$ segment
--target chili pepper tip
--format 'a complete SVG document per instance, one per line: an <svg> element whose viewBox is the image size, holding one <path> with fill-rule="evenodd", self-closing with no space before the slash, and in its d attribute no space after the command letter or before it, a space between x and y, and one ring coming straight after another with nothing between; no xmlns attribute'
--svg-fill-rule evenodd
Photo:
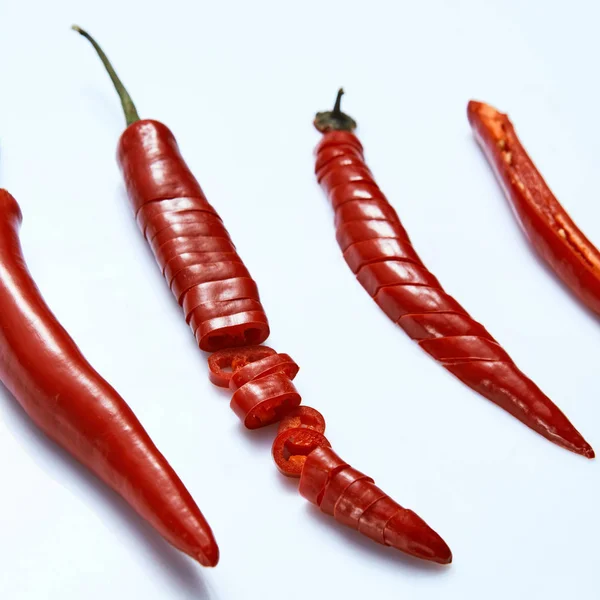
<svg viewBox="0 0 600 600"><path fill-rule="evenodd" d="M339 130L348 131L353 131L357 126L356 121L351 117L341 111L341 99L344 93L344 89L340 87L337 93L336 99L334 107L331 111L321 112L317 113L313 123L317 130L323 133Z"/></svg>

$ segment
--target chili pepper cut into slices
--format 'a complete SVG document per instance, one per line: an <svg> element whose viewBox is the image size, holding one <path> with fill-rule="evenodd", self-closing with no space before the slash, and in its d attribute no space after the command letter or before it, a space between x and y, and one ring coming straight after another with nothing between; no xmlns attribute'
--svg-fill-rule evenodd
<svg viewBox="0 0 600 600"><path fill-rule="evenodd" d="M6 190L0 190L0 378L37 426L119 494L171 544L206 566L216 566L220 554L210 527L189 493L164 457L156 447L128 405L86 360L72 339L56 319L44 301L28 271L22 254L18 232L22 219L21 211L15 199Z"/></svg>
<svg viewBox="0 0 600 600"><path fill-rule="evenodd" d="M151 248L173 294L180 305L200 348L209 352L231 347L261 344L269 335L269 325L254 282L238 254L220 217L207 200L199 184L182 158L174 134L163 124L153 120L141 120L129 95L101 48L89 34L77 26L72 28L90 41L106 68L119 95L128 124L119 141L118 158L137 223Z"/></svg>
<svg viewBox="0 0 600 600"><path fill-rule="evenodd" d="M573 293L590 309L600 316L600 252L577 226L555 197L521 143L509 118L491 106L481 102L471 101L468 105L467 114L476 139L491 166L527 237L536 251Z"/></svg>
<svg viewBox="0 0 600 600"><path fill-rule="evenodd" d="M413 512L403 508L375 485L372 479L349 466L331 448L331 444L325 436L325 420L321 413L312 407L299 405L301 399L292 383L298 372L298 366L287 354L279 353L268 347L253 346L218 351L209 357L210 380L217 386L230 388L233 392L231 406L247 428L254 429L279 421L278 431L272 446L272 456L279 471L289 478L299 478L299 493L341 523L354 529L381 544L390 546L417 557L443 564L452 562L451 551L441 537Z"/></svg>
<svg viewBox="0 0 600 600"><path fill-rule="evenodd" d="M339 90L334 110L317 114L314 125L324 135L316 148L316 177L335 210L336 237L346 261L361 284L384 312L429 354L465 384L504 409L532 429L556 444L589 458L594 457L594 451L555 404L518 368L509 356L480 323L476 322L456 300L448 295L420 259L396 213L379 187L364 160L363 147L354 132L357 122L341 111L340 104L343 90Z"/></svg>

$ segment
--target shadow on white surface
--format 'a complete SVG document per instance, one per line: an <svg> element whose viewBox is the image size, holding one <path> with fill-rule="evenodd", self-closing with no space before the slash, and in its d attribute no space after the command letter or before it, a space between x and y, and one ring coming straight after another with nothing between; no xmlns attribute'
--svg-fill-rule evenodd
<svg viewBox="0 0 600 600"><path fill-rule="evenodd" d="M69 454L45 435L29 418L5 386L0 382L0 411L16 438L20 440L31 457L45 472L49 472L45 461L40 465L40 455L67 464L77 480L62 478L60 483L77 497L94 497L94 501L110 508L114 521L111 531L117 530L119 537L134 538L149 554L148 568L155 569L158 562L177 578L179 584L186 588L193 598L209 598L209 592L200 574L200 566L171 546L118 495Z"/></svg>

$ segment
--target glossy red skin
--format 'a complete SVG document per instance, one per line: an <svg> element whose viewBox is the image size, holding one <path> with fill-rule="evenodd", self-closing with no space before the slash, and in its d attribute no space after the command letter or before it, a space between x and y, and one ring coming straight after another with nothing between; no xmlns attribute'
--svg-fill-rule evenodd
<svg viewBox="0 0 600 600"><path fill-rule="evenodd" d="M234 315L243 312L252 312L261 311L262 305L258 301L250 299L237 299L235 300L229 300L203 303L192 310L189 322L190 328L195 335L201 324L207 321L224 316Z"/></svg>
<svg viewBox="0 0 600 600"><path fill-rule="evenodd" d="M370 199L368 200L355 200L343 203L335 212L335 219L334 223L337 228L340 223L346 223L359 220L374 220L389 221L395 223L399 222L396 212L388 203L378 199Z"/></svg>
<svg viewBox="0 0 600 600"><path fill-rule="evenodd" d="M249 346L242 348L229 348L218 351L210 355L208 359L209 377L213 384L224 388L228 388L233 375L247 365L269 356L276 355L275 350L267 346Z"/></svg>
<svg viewBox="0 0 600 600"><path fill-rule="evenodd" d="M284 373L274 373L251 381L240 388L233 394L230 405L231 408L248 429L256 429L278 421L300 404L301 398L291 380Z"/></svg>
<svg viewBox="0 0 600 600"><path fill-rule="evenodd" d="M278 428L278 434L289 429L305 428L312 429L320 433L324 433L326 428L325 420L322 414L314 408L305 405L301 405L286 415L280 422Z"/></svg>
<svg viewBox="0 0 600 600"><path fill-rule="evenodd" d="M390 546L417 557L447 565L452 561L451 551L439 535L414 513L397 504L375 485L372 479L350 467L331 448L319 447L307 456L302 470L299 487L300 494L329 514L333 513L334 518L345 525L355 529L379 543Z"/></svg>
<svg viewBox="0 0 600 600"><path fill-rule="evenodd" d="M321 186L336 210L337 238L347 262L360 281L384 312L397 323L431 355L467 385L506 410L525 424L548 439L572 451L590 458L594 456L593 450L563 414L541 390L523 374L483 327L471 318L461 305L444 291L438 281L427 269L414 250L406 233L399 221L374 219L356 220L356 212L342 207L357 201L357 196L380 205L388 202L379 189L366 165L356 164L357 153L361 146L354 134L346 130L324 133L315 154ZM346 152L351 159L347 166L342 161ZM482 362L487 365L492 359L494 368L483 368ZM516 390L522 390L523 395L514 394Z"/></svg>
<svg viewBox="0 0 600 600"><path fill-rule="evenodd" d="M299 370L299 366L293 361L290 356L284 353L280 353L267 356L255 361L249 363L233 373L228 385L232 391L235 391L250 381L254 380L273 373L284 373L291 381L295 378Z"/></svg>
<svg viewBox="0 0 600 600"><path fill-rule="evenodd" d="M208 352L229 346L263 342L269 334L268 320L261 304L256 285L239 257L227 231L216 211L207 201L198 183L183 160L173 134L165 125L153 120L141 120L130 125L121 136L118 149L118 157L130 200L139 226L147 240L168 283L179 304L183 306L187 322L191 324L200 348ZM232 313L224 302L252 299L258 304L253 309ZM195 310L200 304L209 304L227 311L206 317ZM229 260L223 259L222 254L232 255ZM191 322L193 311L197 319Z"/></svg>
<svg viewBox="0 0 600 600"><path fill-rule="evenodd" d="M309 454L318 447L330 446L329 441L318 431L306 428L291 428L279 433L275 439L272 448L272 455L275 463L281 473L288 477L299 478L308 453Z"/></svg>
<svg viewBox="0 0 600 600"><path fill-rule="evenodd" d="M218 549L209 526L187 490L125 402L85 359L76 345L48 308L27 270L21 250L18 234L21 218L20 210L14 198L4 190L0 190L0 348L0 378L29 416L48 436L65 449L120 495L170 543L206 566L216 566L219 556Z"/></svg>
<svg viewBox="0 0 600 600"><path fill-rule="evenodd" d="M476 138L492 168L524 232L535 250L574 294L591 310L600 316L600 252L577 226L555 197L522 145L508 116L483 103L471 101L468 106L468 118Z"/></svg>

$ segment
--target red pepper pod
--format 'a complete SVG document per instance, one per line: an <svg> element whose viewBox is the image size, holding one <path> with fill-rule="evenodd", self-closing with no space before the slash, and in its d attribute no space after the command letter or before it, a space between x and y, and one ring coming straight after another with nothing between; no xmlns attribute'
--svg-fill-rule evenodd
<svg viewBox="0 0 600 600"><path fill-rule="evenodd" d="M290 356L283 353L266 356L253 362L250 362L232 374L229 384L230 390L235 391L247 383L258 378L275 373L284 373L291 381L295 378L299 370L299 366L293 360Z"/></svg>
<svg viewBox="0 0 600 600"><path fill-rule="evenodd" d="M439 288L434 288L426 286L406 285L395 285L381 288L375 297L375 301L389 318L396 322L405 314L421 314L429 312L465 312L455 299Z"/></svg>
<svg viewBox="0 0 600 600"><path fill-rule="evenodd" d="M370 506L359 519L358 527L358 531L364 535L381 544L386 545L384 532L387 524L398 511L403 510L401 506L388 496L385 496Z"/></svg>
<svg viewBox="0 0 600 600"><path fill-rule="evenodd" d="M325 419L322 414L315 409L309 406L301 405L286 415L280 422L278 428L278 434L289 429L306 428L314 430L324 434L326 427ZM288 355L279 355L283 357Z"/></svg>
<svg viewBox="0 0 600 600"><path fill-rule="evenodd" d="M385 544L416 557L441 564L449 564L453 561L450 549L441 537L422 519L411 510L401 509L387 522L384 533Z"/></svg>
<svg viewBox="0 0 600 600"><path fill-rule="evenodd" d="M596 456L593 450L558 407L552 403L546 395L511 362L487 361L474 361L465 363L451 364L444 364L445 368L464 383L520 420L529 427L560 446L589 458Z"/></svg>
<svg viewBox="0 0 600 600"><path fill-rule="evenodd" d="M247 311L231 315L218 317L202 322L194 334L201 350L213 352L224 348L252 345L257 345L265 341L269 336L270 330L266 314L262 311Z"/></svg>
<svg viewBox="0 0 600 600"><path fill-rule="evenodd" d="M358 271L357 275L357 279L366 290L373 298L382 287L401 284L422 285L434 287L439 286L438 280L424 267L411 262L403 261L386 260L381 262L367 264Z"/></svg>
<svg viewBox="0 0 600 600"><path fill-rule="evenodd" d="M344 258L351 269L355 274L366 265L371 263L388 260L398 260L412 262L416 264L422 264L419 257L408 240L387 238L372 239L356 243L348 247L344 253Z"/></svg>
<svg viewBox="0 0 600 600"><path fill-rule="evenodd" d="M330 194L338 186L352 185L360 182L370 184L375 184L373 176L370 170L364 164L361 166L351 166L335 171L330 171L321 179L320 184L323 189Z"/></svg>
<svg viewBox="0 0 600 600"><path fill-rule="evenodd" d="M208 359L209 375L209 379L214 385L225 388L229 388L229 383L232 375L247 364L275 354L275 350L267 346L248 346L241 348L229 348L218 351L210 355Z"/></svg>
<svg viewBox="0 0 600 600"><path fill-rule="evenodd" d="M202 514L183 484L123 399L88 363L77 346L46 305L28 271L21 250L18 234L22 214L14 198L4 190L0 190L0 322L0 379L39 428L121 496L171 544L208 567L218 563L219 552L211 530Z"/></svg>
<svg viewBox="0 0 600 600"><path fill-rule="evenodd" d="M192 253L186 252L171 259L166 265L164 271L165 278L170 287L175 276L185 269L192 266L209 264L221 262L236 263L243 263L237 252L200 252Z"/></svg>
<svg viewBox="0 0 600 600"><path fill-rule="evenodd" d="M155 238L157 234L174 226L191 225L198 223L207 224L212 224L223 228L223 223L218 216L206 211L190 210L163 214L155 217L149 221L145 229L144 234L147 240L151 241ZM180 237L181 234L173 237Z"/></svg>
<svg viewBox="0 0 600 600"><path fill-rule="evenodd" d="M231 240L223 237L197 237L191 238L187 237L185 238L177 238L170 240L155 250L154 255L163 273L167 264L173 259L184 254L192 253L215 252L236 252L235 246Z"/></svg>
<svg viewBox="0 0 600 600"><path fill-rule="evenodd" d="M499 344L492 339L482 337L465 335L458 337L446 337L419 341L420 346L428 353L437 360L441 362L448 362L470 360L493 360L512 362L509 355L503 350Z"/></svg>
<svg viewBox="0 0 600 600"><path fill-rule="evenodd" d="M321 433L315 430L304 428L288 429L278 434L272 446L272 456L280 472L285 476L299 478L308 455L318 447L329 447L330 443Z"/></svg>
<svg viewBox="0 0 600 600"><path fill-rule="evenodd" d="M240 262L216 262L210 263L192 265L180 271L173 279L170 286L173 293L181 306L183 295L193 286L212 281L217 281L241 277L250 278L250 274L244 264Z"/></svg>
<svg viewBox="0 0 600 600"><path fill-rule="evenodd" d="M203 304L232 300L249 299L260 301L258 289L256 283L250 278L239 277L230 279L205 283L194 286L185 293L183 301L183 308L187 323L189 323L194 309Z"/></svg>
<svg viewBox="0 0 600 600"><path fill-rule="evenodd" d="M374 483L373 479L351 467L348 467L339 471L330 479L325 488L323 496L320 505L320 509L327 514L334 516L335 507L337 503L349 487L358 481L365 480Z"/></svg>
<svg viewBox="0 0 600 600"><path fill-rule="evenodd" d="M359 479L349 486L344 492L335 504L334 512L334 516L336 520L354 529L358 529L358 524L361 517L370 506L387 495L374 484L372 480L366 479Z"/></svg>
<svg viewBox="0 0 600 600"><path fill-rule="evenodd" d="M319 153L316 160L315 169L315 173L317 176L318 181L320 181L320 174L330 162L339 157L352 156L363 158L362 152L352 145L342 145L338 146L329 146Z"/></svg>
<svg viewBox="0 0 600 600"><path fill-rule="evenodd" d="M245 312L263 311L262 304L257 300L247 299L242 299L221 301L207 302L198 306L192 311L189 323L191 330L195 334L199 326L204 322L213 319Z"/></svg>
<svg viewBox="0 0 600 600"><path fill-rule="evenodd" d="M338 211L338 208L346 203L359 200L378 200L387 202L386 198L374 181L353 181L353 182L341 184L331 189L325 190L334 210Z"/></svg>
<svg viewBox="0 0 600 600"><path fill-rule="evenodd" d="M175 138L170 130L162 123L152 120L140 120L128 126L121 136L118 147L118 159L123 175L131 203L136 213L146 203L158 200L186 197L194 197L205 198L202 189L182 158Z"/></svg>
<svg viewBox="0 0 600 600"><path fill-rule="evenodd" d="M320 184L323 178L337 169L345 168L364 168L364 161L361 155L354 153L349 153L337 157L327 162L319 172L317 172L317 180Z"/></svg>
<svg viewBox="0 0 600 600"><path fill-rule="evenodd" d="M376 220L362 220L343 223L337 228L336 235L336 239L343 253L350 245L372 239L384 239L388 238L405 240L409 240L406 232L399 222Z"/></svg>
<svg viewBox="0 0 600 600"><path fill-rule="evenodd" d="M398 323L412 339L418 341L437 338L460 336L475 336L487 338L493 341L493 337L489 333L482 325L471 318L465 313L444 313L407 314L399 318Z"/></svg>
<svg viewBox="0 0 600 600"><path fill-rule="evenodd" d="M230 405L231 408L248 429L256 429L273 423L281 419L291 410L300 404L301 398L294 385L288 377L282 373L275 373L249 382L240 388L233 394Z"/></svg>
<svg viewBox="0 0 600 600"><path fill-rule="evenodd" d="M522 145L510 120L507 115L484 103L471 101L468 106L468 117L476 138L517 216L523 231L536 251L566 285L588 308L600 315L600 252L577 226L556 198Z"/></svg>
<svg viewBox="0 0 600 600"><path fill-rule="evenodd" d="M203 198L174 198L149 202L143 205L136 214L136 220L144 236L147 225L156 218L167 214L192 211L204 211L218 216L216 210Z"/></svg>
<svg viewBox="0 0 600 600"><path fill-rule="evenodd" d="M332 146L335 147L348 145L353 147L362 154L363 152L363 147L360 141L356 135L349 131L335 130L337 131L329 131L323 135L323 136L315 149L315 154L318 158L321 153L327 148Z"/></svg>
<svg viewBox="0 0 600 600"><path fill-rule="evenodd" d="M335 224L336 228L345 223L353 221L361 221L366 220L368 221L377 220L393 222L399 222L398 215L388 202L378 199L371 199L367 200L355 200L347 202L339 206L335 213Z"/></svg>
<svg viewBox="0 0 600 600"><path fill-rule="evenodd" d="M164 244L169 241L174 239L203 237L220 238L230 239L229 233L222 224L210 223L187 223L189 224L173 225L168 227L160 231L153 239L149 241L150 245L154 252Z"/></svg>
<svg viewBox="0 0 600 600"><path fill-rule="evenodd" d="M331 448L325 447L319 447L309 454L303 468L299 484L299 493L310 502L318 506L321 504L324 492L327 485L330 480L335 474L349 466L346 462L337 455Z"/></svg>

